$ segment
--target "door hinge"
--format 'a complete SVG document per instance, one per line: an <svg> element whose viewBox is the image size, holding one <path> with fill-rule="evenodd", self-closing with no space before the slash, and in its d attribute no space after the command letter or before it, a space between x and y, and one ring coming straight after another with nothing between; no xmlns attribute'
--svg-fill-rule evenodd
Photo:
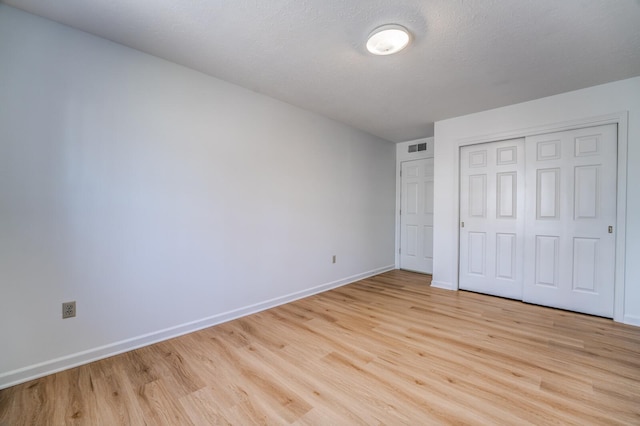
<svg viewBox="0 0 640 426"><path fill-rule="evenodd" d="M402 177L402 170L400 170L400 177Z"/></svg>
<svg viewBox="0 0 640 426"><path fill-rule="evenodd" d="M611 233L609 234L613 233L613 226L609 226L608 229L608 233Z"/></svg>
<svg viewBox="0 0 640 426"><path fill-rule="evenodd" d="M399 254L401 254L401 248L399 248Z"/></svg>
<svg viewBox="0 0 640 426"><path fill-rule="evenodd" d="M399 215L403 214L402 213L401 209L400 208Z"/></svg>
<svg viewBox="0 0 640 426"><path fill-rule="evenodd" d="M461 224L461 228L464 228L464 223L462 220Z"/></svg>

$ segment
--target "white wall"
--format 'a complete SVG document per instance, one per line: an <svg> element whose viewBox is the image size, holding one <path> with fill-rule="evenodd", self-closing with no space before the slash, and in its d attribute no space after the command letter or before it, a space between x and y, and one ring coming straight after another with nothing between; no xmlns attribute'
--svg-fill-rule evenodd
<svg viewBox="0 0 640 426"><path fill-rule="evenodd" d="M598 122L619 121L621 133L619 139L622 149L627 148L627 152L620 152L618 165L620 172L618 184L622 190L626 186L626 199L619 200L618 212L619 224L626 225L626 230L618 227L618 253L625 252L618 258L616 285L622 283L623 294L617 290L616 319L640 326L640 231L640 168L635 166L640 163L640 77L611 83L528 102L441 121L435 123L435 187L434 244L436 248L434 258L434 285L454 289L458 287L458 179L459 145L522 136Z"/></svg>
<svg viewBox="0 0 640 426"><path fill-rule="evenodd" d="M400 212L402 187L402 183L400 174L402 162L434 157L434 137L429 137L409 141L401 142L396 144L396 196L395 225L396 232L395 253L395 267L400 269L400 257L399 250L401 246L400 238L401 234ZM419 143L427 143L427 149L423 151L408 152L408 146Z"/></svg>
<svg viewBox="0 0 640 426"><path fill-rule="evenodd" d="M0 387L216 323L394 268L394 145L344 125L188 69L0 4ZM61 320L61 302L77 300L77 318Z"/></svg>

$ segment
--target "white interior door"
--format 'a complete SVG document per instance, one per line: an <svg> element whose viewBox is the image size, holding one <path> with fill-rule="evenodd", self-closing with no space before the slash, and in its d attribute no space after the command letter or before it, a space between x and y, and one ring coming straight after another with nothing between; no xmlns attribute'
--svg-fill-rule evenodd
<svg viewBox="0 0 640 426"><path fill-rule="evenodd" d="M433 180L434 176L433 163L433 158L402 162L401 167L401 200L400 223L401 228L400 245L400 268L413 271L431 274L433 270Z"/></svg>
<svg viewBox="0 0 640 426"><path fill-rule="evenodd" d="M459 288L463 289L522 300L523 264L524 187L524 138L462 147L460 158L460 262Z"/></svg>
<svg viewBox="0 0 640 426"><path fill-rule="evenodd" d="M613 317L614 294L615 240L617 153L617 125L602 126L528 137L526 141L527 168L526 175L527 197L525 259L524 301L549 306L608 317Z"/></svg>

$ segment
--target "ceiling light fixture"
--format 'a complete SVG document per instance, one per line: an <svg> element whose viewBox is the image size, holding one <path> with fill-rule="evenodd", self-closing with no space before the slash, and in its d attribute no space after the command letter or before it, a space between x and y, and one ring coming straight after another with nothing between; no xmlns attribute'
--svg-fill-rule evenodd
<svg viewBox="0 0 640 426"><path fill-rule="evenodd" d="M409 43L410 39L410 35L407 29L402 26L395 24L388 24L376 28L369 36L366 46L368 51L375 55L388 55L396 53L405 48Z"/></svg>

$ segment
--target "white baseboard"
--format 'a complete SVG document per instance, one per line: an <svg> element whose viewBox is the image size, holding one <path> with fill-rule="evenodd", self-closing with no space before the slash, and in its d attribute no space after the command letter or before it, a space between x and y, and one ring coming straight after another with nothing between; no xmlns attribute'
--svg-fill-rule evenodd
<svg viewBox="0 0 640 426"><path fill-rule="evenodd" d="M629 315L625 315L624 318L623 322L626 324L637 326L640 326L640 316Z"/></svg>
<svg viewBox="0 0 640 426"><path fill-rule="evenodd" d="M436 281L432 281L431 284L432 287L449 290L456 290L453 286L453 284L448 282Z"/></svg>
<svg viewBox="0 0 640 426"><path fill-rule="evenodd" d="M229 321L329 290L395 269L395 265L389 265L300 291L241 308L165 329L65 356L0 374L0 389L6 388L51 374L139 348Z"/></svg>

